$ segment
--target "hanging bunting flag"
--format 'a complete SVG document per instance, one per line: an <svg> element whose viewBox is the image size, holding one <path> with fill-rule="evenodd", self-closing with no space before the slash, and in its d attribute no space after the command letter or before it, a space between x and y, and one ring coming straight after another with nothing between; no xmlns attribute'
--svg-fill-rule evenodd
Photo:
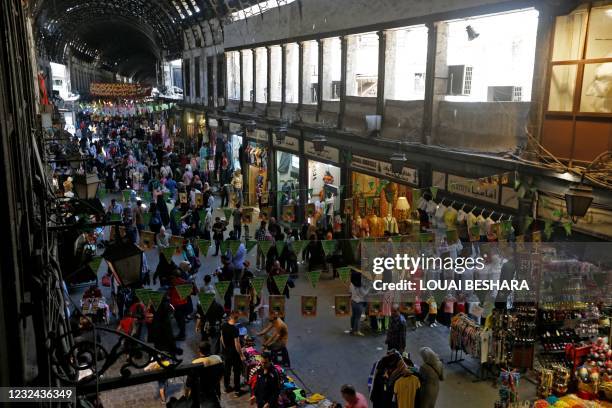
<svg viewBox="0 0 612 408"><path fill-rule="evenodd" d="M273 244L273 242L269 240L264 240L262 241L258 241L258 246L263 255L267 256L268 253Z"/></svg>
<svg viewBox="0 0 612 408"><path fill-rule="evenodd" d="M303 250L304 250L309 243L309 241L307 240L297 240L292 243L293 249L297 257Z"/></svg>
<svg viewBox="0 0 612 408"><path fill-rule="evenodd" d="M402 238L403 237L399 235L395 235L391 237L392 242L397 243L401 242Z"/></svg>
<svg viewBox="0 0 612 408"><path fill-rule="evenodd" d="M176 249L175 247L168 247L164 248L161 248L161 254L162 252L168 262L172 261L172 259L175 253Z"/></svg>
<svg viewBox="0 0 612 408"><path fill-rule="evenodd" d="M317 313L317 296L301 296L301 313L303 317L316 317Z"/></svg>
<svg viewBox="0 0 612 408"><path fill-rule="evenodd" d="M277 275L273 277L274 282L279 292L282 294L284 291L289 278L289 274L284 274L282 275Z"/></svg>
<svg viewBox="0 0 612 408"><path fill-rule="evenodd" d="M431 232L426 232L424 233L420 233L419 237L419 241L422 243L429 243L434 242L435 238L433 233Z"/></svg>
<svg viewBox="0 0 612 408"><path fill-rule="evenodd" d="M375 188L376 183L373 181L369 181L368 183L370 190L374 190Z"/></svg>
<svg viewBox="0 0 612 408"><path fill-rule="evenodd" d="M566 236L570 236L572 233L572 223L568 221L568 222L563 223L563 227L565 231L566 235Z"/></svg>
<svg viewBox="0 0 612 408"><path fill-rule="evenodd" d="M526 215L523 230L523 231L527 231L533 222L535 220L531 217Z"/></svg>
<svg viewBox="0 0 612 408"><path fill-rule="evenodd" d="M89 266L96 275L103 259L104 258L100 256L96 256L91 259L89 263Z"/></svg>
<svg viewBox="0 0 612 408"><path fill-rule="evenodd" d="M130 201L131 193L131 191L129 190L123 190L122 193L123 197L123 201L126 202L126 203Z"/></svg>
<svg viewBox="0 0 612 408"><path fill-rule="evenodd" d="M232 256L236 256L237 253L240 247L241 241L235 240L233 240L229 242L229 246Z"/></svg>
<svg viewBox="0 0 612 408"><path fill-rule="evenodd" d="M439 187L433 186L431 188L430 186L430 191L432 195L432 198L435 200L437 196L438 188Z"/></svg>
<svg viewBox="0 0 612 408"><path fill-rule="evenodd" d="M368 303L367 314L368 316L373 317L380 317L383 315L382 306L382 300L380 299L371 299Z"/></svg>
<svg viewBox="0 0 612 408"><path fill-rule="evenodd" d="M376 195L380 195L384 187L384 186L381 181L381 184L380 182L376 189Z"/></svg>
<svg viewBox="0 0 612 408"><path fill-rule="evenodd" d="M147 191L144 191L143 194L143 201L147 203L150 203L152 200L152 196L151 192Z"/></svg>
<svg viewBox="0 0 612 408"><path fill-rule="evenodd" d="M168 202L169 201L171 197L170 198L170 193L168 192L163 192L163 197L164 201Z"/></svg>
<svg viewBox="0 0 612 408"><path fill-rule="evenodd" d="M282 210L282 216L283 221L288 222L293 222L295 219L295 206L293 205L283 205Z"/></svg>
<svg viewBox="0 0 612 408"><path fill-rule="evenodd" d="M226 221L229 222L232 215L233 210L230 208L224 208L223 211L225 218Z"/></svg>
<svg viewBox="0 0 612 408"><path fill-rule="evenodd" d="M350 242L350 246L353 257L356 258L358 257L358 251L359 245L361 241L360 239L352 239L348 242Z"/></svg>
<svg viewBox="0 0 612 408"><path fill-rule="evenodd" d="M306 205L305 213L307 218L310 218L314 216L315 214L316 208L314 203L310 203Z"/></svg>
<svg viewBox="0 0 612 408"><path fill-rule="evenodd" d="M351 271L351 267L339 267L341 268L337 268L337 270L339 277L341 281L347 284L350 282Z"/></svg>
<svg viewBox="0 0 612 408"><path fill-rule="evenodd" d="M552 226L553 222L554 221L546 219L548 220L545 220L544 233L547 240L549 240L551 237L553 232L553 228Z"/></svg>
<svg viewBox="0 0 612 408"><path fill-rule="evenodd" d="M313 192L313 190L314 189L310 188L308 190L308 195L311 196L312 196Z"/></svg>
<svg viewBox="0 0 612 408"><path fill-rule="evenodd" d="M143 221L145 226L148 226L150 222L152 215L151 213L147 212L145 213L143 213Z"/></svg>
<svg viewBox="0 0 612 408"><path fill-rule="evenodd" d="M111 221L116 222L120 222L122 219L120 214L116 214L115 213L111 214Z"/></svg>
<svg viewBox="0 0 612 408"><path fill-rule="evenodd" d="M159 307L163 299L166 295L166 293L164 292L156 291L152 291L150 292L149 293L149 298L152 305L156 311Z"/></svg>
<svg viewBox="0 0 612 408"><path fill-rule="evenodd" d="M334 301L335 315L337 317L344 317L349 316L351 312L350 309L351 295L335 295L335 303Z"/></svg>
<svg viewBox="0 0 612 408"><path fill-rule="evenodd" d="M256 293L256 294L260 294L265 283L266 279L265 277L255 277L251 279L251 282Z"/></svg>
<svg viewBox="0 0 612 408"><path fill-rule="evenodd" d="M320 269L315 271L313 271L307 272L307 277L311 284L313 288L316 288L320 279L321 273Z"/></svg>
<svg viewBox="0 0 612 408"><path fill-rule="evenodd" d="M323 240L321 242L324 252L326 256L329 256L336 250L337 242L336 240Z"/></svg>
<svg viewBox="0 0 612 408"><path fill-rule="evenodd" d="M285 247L285 242L283 241L277 241L276 244L276 249L279 256L282 254Z"/></svg>
<svg viewBox="0 0 612 408"><path fill-rule="evenodd" d="M176 224L180 226L182 221L181 222L182 214L177 208L177 211L173 211L173 219L175 223Z"/></svg>
<svg viewBox="0 0 612 408"><path fill-rule="evenodd" d="M207 255L212 241L208 240L199 239L197 242L198 247L200 254L200 255L205 256Z"/></svg>
<svg viewBox="0 0 612 408"><path fill-rule="evenodd" d="M200 304L201 307L205 315L207 313L215 298L215 294L213 293L208 293L200 292L198 296Z"/></svg>
<svg viewBox="0 0 612 408"><path fill-rule="evenodd" d="M152 292L152 290L148 289L140 288L135 290L135 294L138 299L146 306L147 308L151 300L150 292Z"/></svg>
<svg viewBox="0 0 612 408"><path fill-rule="evenodd" d="M175 248L175 255L181 255L182 251L183 241L184 243L184 238L181 236L172 235L169 242L171 246Z"/></svg>
<svg viewBox="0 0 612 408"><path fill-rule="evenodd" d="M229 281L220 281L214 284L218 295L222 298L224 297L229 287L231 282Z"/></svg>
<svg viewBox="0 0 612 408"><path fill-rule="evenodd" d="M220 250L222 255L224 255L228 252L229 246L230 241L225 240L220 242Z"/></svg>
<svg viewBox="0 0 612 408"><path fill-rule="evenodd" d="M143 250L148 250L152 249L155 243L154 232L150 231L140 231L140 245Z"/></svg>
<svg viewBox="0 0 612 408"><path fill-rule="evenodd" d="M102 187L99 187L97 193L98 198L100 199L104 199L106 197L107 193L107 192L106 188Z"/></svg>
<svg viewBox="0 0 612 408"><path fill-rule="evenodd" d="M206 217L206 210L202 209L198 211L198 216L201 222L203 223L205 221Z"/></svg>
<svg viewBox="0 0 612 408"><path fill-rule="evenodd" d="M185 299L189 297L193 291L193 285L191 284L183 284L175 286L175 288L178 294L181 299Z"/></svg>
<svg viewBox="0 0 612 408"><path fill-rule="evenodd" d="M258 242L255 240L249 240L245 242L245 245L247 254L256 246Z"/></svg>
<svg viewBox="0 0 612 408"><path fill-rule="evenodd" d="M373 197L367 197L366 200L366 205L368 209L371 209L373 205L374 200Z"/></svg>
<svg viewBox="0 0 612 408"><path fill-rule="evenodd" d="M188 200L188 197L186 192L180 192L179 195L179 202L182 204L187 204Z"/></svg>

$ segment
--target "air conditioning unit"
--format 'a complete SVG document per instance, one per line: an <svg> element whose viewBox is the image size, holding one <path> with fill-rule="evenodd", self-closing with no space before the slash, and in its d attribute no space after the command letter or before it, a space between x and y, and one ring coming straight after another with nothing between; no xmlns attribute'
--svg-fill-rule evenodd
<svg viewBox="0 0 612 408"><path fill-rule="evenodd" d="M522 100L522 87L518 86L489 86L487 92L487 101L492 102L513 102L511 101L517 102Z"/></svg>
<svg viewBox="0 0 612 408"><path fill-rule="evenodd" d="M464 65L448 65L449 73L447 87L447 95L471 95L472 79L473 67Z"/></svg>

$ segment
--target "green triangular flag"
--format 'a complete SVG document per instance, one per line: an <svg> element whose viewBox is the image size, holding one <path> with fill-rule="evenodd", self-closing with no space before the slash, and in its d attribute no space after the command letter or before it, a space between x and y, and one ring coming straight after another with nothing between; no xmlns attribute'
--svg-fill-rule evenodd
<svg viewBox="0 0 612 408"><path fill-rule="evenodd" d="M97 257L93 257L89 263L90 268L92 269L95 274L97 274L99 268L103 259L101 256L95 256Z"/></svg>
<svg viewBox="0 0 612 408"><path fill-rule="evenodd" d="M230 208L225 208L223 210L225 217L226 221L228 221L229 222L232 215L233 210Z"/></svg>
<svg viewBox="0 0 612 408"><path fill-rule="evenodd" d="M161 252L163 253L165 257L168 262L172 261L172 259L176 251L176 247L168 247L164 248L161 248Z"/></svg>
<svg viewBox="0 0 612 408"><path fill-rule="evenodd" d="M129 202L131 197L131 191L129 190L124 190L122 191L123 197L123 201L125 202Z"/></svg>
<svg viewBox="0 0 612 408"><path fill-rule="evenodd" d="M373 203L373 197L367 197L366 199L367 207L372 207Z"/></svg>
<svg viewBox="0 0 612 408"><path fill-rule="evenodd" d="M211 244L211 241L209 240L205 240L201 239L197 241L198 248L200 253L200 255L205 256L208 254L209 248Z"/></svg>
<svg viewBox="0 0 612 408"><path fill-rule="evenodd" d="M229 281L220 281L215 284L215 287L218 295L222 297L224 297L229 287L230 283Z"/></svg>
<svg viewBox="0 0 612 408"><path fill-rule="evenodd" d="M164 192L163 195L164 202L165 200L166 202L169 201L170 197L170 193L168 192Z"/></svg>
<svg viewBox="0 0 612 408"><path fill-rule="evenodd" d="M351 267L341 267L336 269L339 275L341 281L345 283L349 283L350 279L351 271Z"/></svg>
<svg viewBox="0 0 612 408"><path fill-rule="evenodd" d="M151 300L150 292L153 292L149 289L145 289L141 288L135 290L135 293L138 299L147 307Z"/></svg>
<svg viewBox="0 0 612 408"><path fill-rule="evenodd" d="M438 187L434 186L432 186L431 188L430 186L430 191L434 200L436 199L438 190Z"/></svg>
<svg viewBox="0 0 612 408"><path fill-rule="evenodd" d="M348 242L350 242L350 245L353 257L357 257L358 255L358 251L359 245L361 241L360 239L352 239Z"/></svg>
<svg viewBox="0 0 612 408"><path fill-rule="evenodd" d="M320 279L321 272L320 270L316 270L316 271L307 272L307 276L313 288L316 288Z"/></svg>
<svg viewBox="0 0 612 408"><path fill-rule="evenodd" d="M149 225L151 218L152 214L147 212L148 213L143 213L143 219L144 225Z"/></svg>
<svg viewBox="0 0 612 408"><path fill-rule="evenodd" d="M258 241L258 246L260 251L265 255L267 255L269 251L273 244L273 242L269 240L264 240L262 241Z"/></svg>
<svg viewBox="0 0 612 408"><path fill-rule="evenodd" d="M152 196L151 192L147 191L146 191L144 192L143 193L143 198L144 202L151 202L152 200Z"/></svg>
<svg viewBox="0 0 612 408"><path fill-rule="evenodd" d="M325 255L328 256L332 254L335 251L337 243L336 240L323 240L321 242Z"/></svg>
<svg viewBox="0 0 612 408"><path fill-rule="evenodd" d="M261 277L255 277L253 278L252 278L251 282L255 291L257 294L261 293L261 291L265 283L266 279L267 278Z"/></svg>
<svg viewBox="0 0 612 408"><path fill-rule="evenodd" d="M106 188L102 187L99 187L97 193L98 198L103 199L106 197L107 193L107 192Z"/></svg>
<svg viewBox="0 0 612 408"><path fill-rule="evenodd" d="M374 190L375 186L376 185L374 181L369 181L368 184L370 188L370 190Z"/></svg>
<svg viewBox="0 0 612 408"><path fill-rule="evenodd" d="M225 255L227 252L229 248L229 241L225 240L227 241L221 241L220 244L220 250L223 255Z"/></svg>
<svg viewBox="0 0 612 408"><path fill-rule="evenodd" d="M276 244L277 254L278 252L279 256L282 254L285 247L285 242L283 241L277 241Z"/></svg>
<svg viewBox="0 0 612 408"><path fill-rule="evenodd" d="M566 236L570 236L572 233L572 223L568 221L568 222L563 223L563 227L565 231L566 235Z"/></svg>
<svg viewBox="0 0 612 408"><path fill-rule="evenodd" d="M298 240L293 242L293 249L296 255L299 255L304 249L308 245L309 241L307 240Z"/></svg>
<svg viewBox="0 0 612 408"><path fill-rule="evenodd" d="M548 220L545 220L544 233L546 237L546 239L550 239L550 238L552 235L553 231L553 227L552 226L553 222L554 221L546 219Z"/></svg>
<svg viewBox="0 0 612 408"><path fill-rule="evenodd" d="M246 241L246 249L247 253L249 253L253 247L254 248L257 244L258 242L255 240L250 240Z"/></svg>
<svg viewBox="0 0 612 408"><path fill-rule="evenodd" d="M233 240L229 242L229 247L231 251L232 256L235 256L237 253L240 246L241 242L237 240Z"/></svg>
<svg viewBox="0 0 612 408"><path fill-rule="evenodd" d="M202 309L205 314L207 313L215 298L215 294L214 293L210 293L200 292L198 296L200 304Z"/></svg>
<svg viewBox="0 0 612 408"><path fill-rule="evenodd" d="M150 291L152 292L149 292L150 301L155 309L156 311L159 307L162 301L165 294L164 292L154 291Z"/></svg>
<svg viewBox="0 0 612 408"><path fill-rule="evenodd" d="M279 292L282 293L285 289L285 287L289 278L289 274L285 274L283 275L277 275L273 277L274 281L275 284Z"/></svg>
<svg viewBox="0 0 612 408"><path fill-rule="evenodd" d="M120 214L113 214L115 213L111 214L111 221L116 221L114 222L121 221L121 219L122 219Z"/></svg>
<svg viewBox="0 0 612 408"><path fill-rule="evenodd" d="M193 290L193 285L191 284L181 284L183 285L178 285L175 287L181 299L185 299L189 297Z"/></svg>
<svg viewBox="0 0 612 408"><path fill-rule="evenodd" d="M534 219L531 217L526 215L524 225L523 232L527 231L532 223L533 223Z"/></svg>
<svg viewBox="0 0 612 408"><path fill-rule="evenodd" d="M198 216L200 220L200 222L204 222L206 218L206 210L202 210L204 209L198 211Z"/></svg>
<svg viewBox="0 0 612 408"><path fill-rule="evenodd" d="M180 225L182 216L182 214L179 210L173 212L173 214L174 222L178 225Z"/></svg>

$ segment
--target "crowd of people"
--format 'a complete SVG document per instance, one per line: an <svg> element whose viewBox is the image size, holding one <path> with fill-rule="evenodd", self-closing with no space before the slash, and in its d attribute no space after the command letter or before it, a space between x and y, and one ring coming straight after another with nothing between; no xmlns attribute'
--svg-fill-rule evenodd
<svg viewBox="0 0 612 408"><path fill-rule="evenodd" d="M144 262L141 282L126 289L110 278L113 302L111 309L119 321L117 330L151 344L159 350L175 355L183 353L178 343L187 339L186 324L192 319L201 341L195 361L206 365L224 365L213 385L201 383L198 389L204 399L219 401L221 380L226 391L240 396L246 391L242 385L250 380L244 374L246 326L259 318L256 311L263 301L253 286L252 277L265 274L268 294L289 297L302 262L308 271L339 265L338 255L326 256L321 241L334 238L334 232L305 223L301 229L284 227L273 217L261 221L254 234L255 241L271 241L269 252L257 251L255 270L250 269L244 238L248 233L242 220L244 203L242 172L232 168L227 156L231 148L222 134L209 142L203 141L199 149L191 154L177 154L159 132L147 130L142 124L121 120L99 121L82 118L78 143L81 151L89 156L87 167L102 179L107 193L129 192L129 198L122 200L113 196L106 208L108 219L119 219L125 230L125 238L138 245L142 231L150 230L154 235L154 246L160 249L169 247L172 235L182 237L179 265L159 251L159 262L151 280L150 274ZM443 379L442 367L432 350L420 350L424 363L418 370L402 355L406 348L406 320L396 305L390 306L387 318L370 318L370 324L374 331L387 330L385 342L390 354L378 363L374 370L372 390L369 399L374 407L396 406L400 408L434 407L439 381ZM276 407L280 391L279 375L272 361L273 356L281 355L284 364L290 365L287 347L290 332L282 318L271 316L265 329L254 334L262 339L263 363L250 382L251 401L259 407ZM357 277L351 277L352 314L351 333L361 337L360 323L368 291ZM177 288L191 283L193 296L201 292L216 294L215 281L229 283L221 304L215 300L206 311L197 301L195 308L191 296L182 297ZM219 268L205 272L202 281L198 276L201 264L198 242L199 238L212 241L211 256L219 256ZM137 297L135 289L158 284L166 292L158 306L146 305ZM369 406L368 400L352 386L344 385L341 391L346 407L361 408ZM246 323L231 306L235 290L249 298L249 315ZM232 205L231 217L224 219L213 215L217 200L220 196L222 208ZM284 288L278 288L274 276L289 274L290 278ZM295 240L309 240L300 257L294 247ZM222 251L222 241L239 241L237 249ZM159 383L160 400L166 401L165 381ZM198 378L188 378L188 390ZM285 242L279 254L276 242ZM391 400L396 405L385 405Z"/></svg>

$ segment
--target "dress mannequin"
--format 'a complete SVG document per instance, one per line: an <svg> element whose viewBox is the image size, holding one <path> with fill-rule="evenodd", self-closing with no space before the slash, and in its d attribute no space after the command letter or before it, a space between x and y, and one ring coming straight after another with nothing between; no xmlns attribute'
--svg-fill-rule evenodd
<svg viewBox="0 0 612 408"><path fill-rule="evenodd" d="M389 208L387 215L383 220L384 232L388 232L390 234L398 234L399 232L398 224L396 218L392 216L392 211L390 207Z"/></svg>
<svg viewBox="0 0 612 408"><path fill-rule="evenodd" d="M383 235L384 233L383 228L383 223L381 218L379 218L376 214L372 214L367 217L367 221L369 225L370 235L375 237L379 237Z"/></svg>

